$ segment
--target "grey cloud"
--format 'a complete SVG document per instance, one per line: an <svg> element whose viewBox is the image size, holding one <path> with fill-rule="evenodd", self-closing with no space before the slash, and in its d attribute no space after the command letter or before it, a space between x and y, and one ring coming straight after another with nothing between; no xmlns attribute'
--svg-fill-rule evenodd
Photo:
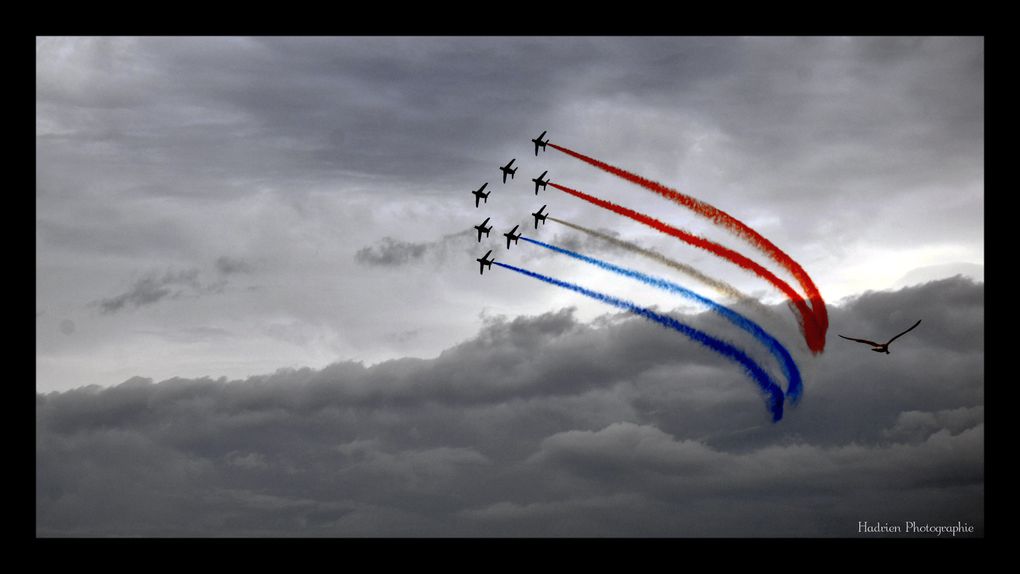
<svg viewBox="0 0 1020 574"><path fill-rule="evenodd" d="M833 329L882 334L908 317L923 316L922 326L896 343L893 354L880 356L830 335L826 354L813 359L798 351L806 382L805 398L777 424L771 424L756 389L734 365L642 319L615 314L591 325L578 321L570 310L512 319L490 318L478 335L432 359L399 359L370 366L346 361L320 369L285 370L246 379L134 379L112 388L89 387L37 395L36 532L44 536L77 535L522 536L856 536L857 521L970 522L983 534L983 286L959 277L892 292L868 293L830 308ZM683 318L697 328L715 329L703 314Z"/></svg>
<svg viewBox="0 0 1020 574"><path fill-rule="evenodd" d="M287 173L287 178L327 181L338 176L381 177L446 187L462 182L464 169L485 167L502 144L493 144L494 134L529 133L551 128L554 140L560 111L593 100L615 102L623 110L633 97L653 106L679 107L701 123L722 129L748 163L738 175L770 172L759 168L789 161L790 151L803 150L836 133L852 133L852 153L876 157L859 146L861 137L879 136L884 149L925 136L888 131L889 125L927 121L932 129L958 136L899 151L918 163L970 154L964 142L980 144L982 45L979 39L856 39L851 42L833 38L379 38L181 38L98 39L81 47L83 63L96 77L75 91L43 69L36 98L68 128L43 137L46 151L99 139L110 157L128 157L149 163L166 156L172 165L206 176L240 171L255 179ZM912 105L872 105L891 91ZM247 135L244 149L219 144ZM951 66L949 73L931 66L933 60ZM861 100L862 86L878 95ZM685 143L696 135L671 134ZM610 132L628 127L607 122ZM808 121L817 123L808 134L803 130Z"/></svg>
<svg viewBox="0 0 1020 574"><path fill-rule="evenodd" d="M141 306L153 304L176 293L172 287L181 286L189 286L193 287L197 285L198 269L175 272L167 270L162 276L155 274L150 274L139 279L125 292L119 295L101 300L97 302L103 313L115 313L129 304L136 308Z"/></svg>
<svg viewBox="0 0 1020 574"><path fill-rule="evenodd" d="M491 242L478 246L476 230L472 229L459 233L446 235L437 240L429 242L409 242L387 237L373 244L359 249L355 254L355 261L362 265L382 267L398 267L428 260L434 263L443 263L456 256L476 258L492 246ZM609 253L622 251L621 249L607 242L579 233L568 233L554 235L548 242L554 245L568 249L585 253ZM527 250L522 257L524 261L553 256L553 254L540 249ZM506 239L494 227L489 237L482 236L483 241L491 240L498 244ZM598 231L613 236L619 236L618 232L599 227ZM527 223L519 223L519 233L523 232L528 235Z"/></svg>
<svg viewBox="0 0 1020 574"><path fill-rule="evenodd" d="M972 420L962 429L941 429L924 440L909 443L859 444L819 447L801 439L747 451L723 452L696 440L680 440L656 428L628 423L617 423L595 431L567 431L547 438L534 459L556 472L581 496L604 496L608 493L635 491L658 500L662 508L692 504L702 507L717 507L728 513L727 500L744 499L752 506L767 507L769 498L781 492L798 491L778 506L790 506L790 512L767 516L764 524L727 524L723 529L706 514L699 525L678 525L684 534L700 536L745 536L812 535L831 527L830 535L857 536L857 520L889 522L901 525L907 520L955 526L958 520L980 526L980 489L983 484L984 423ZM930 490L940 491L948 508L916 506L916 500L928 500ZM825 500L824 516L801 505L813 501ZM523 524L534 524L533 516L513 517ZM886 498L887 507L873 506L877 498ZM561 512L541 519L554 521ZM905 506L899 496L912 502Z"/></svg>
<svg viewBox="0 0 1020 574"><path fill-rule="evenodd" d="M946 277L958 275L966 276L980 282L984 282L984 265L969 263L947 263L949 264L930 265L912 269L896 282L895 287L903 287L931 281Z"/></svg>
<svg viewBox="0 0 1020 574"><path fill-rule="evenodd" d="M355 254L355 261L361 265L383 267L397 267L417 263L429 259L434 262L445 262L452 254L465 255L474 253L467 239L475 237L476 231L471 229L462 232L445 235L437 240L425 242L410 242L398 240L391 237L386 237L375 243L359 249Z"/></svg>
<svg viewBox="0 0 1020 574"><path fill-rule="evenodd" d="M215 260L216 269L221 273L225 275L251 273L254 269L254 265L245 259L235 257L221 256Z"/></svg>
<svg viewBox="0 0 1020 574"><path fill-rule="evenodd" d="M588 52L600 43L585 39L563 45L540 39L514 38L363 38L276 38L106 39L81 45L82 58L98 78L116 77L117 90L91 89L72 91L45 70L37 84L37 97L46 110L60 110L59 120L76 128L47 136L46 148L65 147L101 133L107 149L145 162L162 153L172 165L208 176L229 165L248 174L274 175L281 171L300 170L318 182L343 174L379 175L406 180L435 179L451 185L465 165L482 161L477 150L489 142L493 133L505 133L523 124L538 127L544 115L542 103L565 83L555 69L583 59L595 63L597 56ZM243 153L215 142L241 135L249 136ZM116 69L138 69L136 74L117 74ZM68 110L102 110L100 114Z"/></svg>
<svg viewBox="0 0 1020 574"><path fill-rule="evenodd" d="M885 437L897 442L912 441L924 441L941 431L946 430L955 435L967 429L975 427L984 420L984 407L979 405L974 407L963 407L932 412L914 411L902 412L897 418L894 426L883 433Z"/></svg>
<svg viewBox="0 0 1020 574"><path fill-rule="evenodd" d="M570 250L585 253L620 253L625 250L607 241L578 232L568 232L563 234L558 234L549 242L554 245ZM598 228L594 230L617 239L620 235L618 231L605 228Z"/></svg>
<svg viewBox="0 0 1020 574"><path fill-rule="evenodd" d="M405 242L396 240L390 237L385 237L376 245L364 247L356 252L355 257L356 261L365 265L384 266L397 266L420 260L426 252L427 249L431 244Z"/></svg>
<svg viewBox="0 0 1020 574"><path fill-rule="evenodd" d="M136 281L123 293L116 296L99 300L94 303L105 314L113 314L129 306L136 308L157 303L168 298L175 298L185 295L199 295L222 292L226 282L217 282L206 284L199 282L199 269L190 269L178 271L168 270L161 275L157 273L149 273Z"/></svg>
<svg viewBox="0 0 1020 574"><path fill-rule="evenodd" d="M63 319L60 323L60 331L65 335L71 336L76 330L76 326L75 322L69 319Z"/></svg>

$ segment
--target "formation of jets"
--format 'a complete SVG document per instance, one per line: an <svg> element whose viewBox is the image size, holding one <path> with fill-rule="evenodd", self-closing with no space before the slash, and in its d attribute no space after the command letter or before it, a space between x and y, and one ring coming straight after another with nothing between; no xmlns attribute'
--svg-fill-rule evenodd
<svg viewBox="0 0 1020 574"><path fill-rule="evenodd" d="M841 338L871 346L872 351L880 353L890 354L889 347L892 342L913 330L920 324L920 319L909 328L883 343L870 340L849 337L839 334ZM520 228L519 223L503 235L506 239L506 247L509 251L512 241L516 246L523 233L514 233ZM512 167L517 158L513 158L506 165L499 168L502 173L502 180L505 185L508 175L513 179L518 168ZM541 187L544 191L551 179L544 179L548 172L547 170L531 180L535 186L535 195L537 196ZM538 137L531 140L534 144L535 156L539 155L539 148L545 151L550 139L542 140L548 131L543 131ZM473 227L477 230L477 242L481 243L482 233L487 237L494 226L485 226L492 218L487 218L480 224ZM486 254L476 260L479 264L479 272L482 276L487 266L491 271L491 266L495 259L489 259L492 248ZM543 212L548 205L544 205L537 211L532 213L536 231L540 221L544 224L549 214ZM479 189L471 192L475 195L475 205L478 209L480 199L487 203L487 199L491 192L485 194L486 182Z"/></svg>
<svg viewBox="0 0 1020 574"><path fill-rule="evenodd" d="M486 227L485 225L491 218L487 218L479 225L474 226L478 233L478 242L481 242L481 237L483 233L488 237L491 230L493 226Z"/></svg>
<svg viewBox="0 0 1020 574"><path fill-rule="evenodd" d="M550 180L545 180L541 179L549 172L545 171L536 178L531 179L535 184L535 195L537 195L539 190L540 185L544 189L545 189Z"/></svg>
<svg viewBox="0 0 1020 574"><path fill-rule="evenodd" d="M487 238L494 226L488 224L491 218L486 218L482 223L473 227L477 232L477 242L481 242L483 232ZM502 180L505 185L508 174L513 180L518 167L513 167L516 158L512 158L506 165L499 168L502 173ZM506 239L507 248L509 251L511 242L517 244L518 240L522 235L519 231L519 223L503 235ZM491 192L484 192L488 182L482 184L480 188L471 192L475 197L475 204L476 208L480 207L480 200L487 203L487 199ZM547 132L543 131L538 137L531 140L534 144L536 158L540 147L544 151L550 140L544 138ZM532 179L535 185L535 195L538 195L539 188L545 189L550 180L545 178L549 171L544 171L538 177ZM480 265L480 274L484 274L486 266L490 269L494 259L488 259L493 251L490 249L486 254L476 260ZM540 220L544 224L549 213L543 213L547 206L543 205L538 211L531 214L534 218L535 227L536 231Z"/></svg>
<svg viewBox="0 0 1020 574"><path fill-rule="evenodd" d="M504 166L500 167L500 169L503 173L503 182L505 185L508 173L512 179L518 168L512 168L510 167L514 162L516 158L514 158Z"/></svg>

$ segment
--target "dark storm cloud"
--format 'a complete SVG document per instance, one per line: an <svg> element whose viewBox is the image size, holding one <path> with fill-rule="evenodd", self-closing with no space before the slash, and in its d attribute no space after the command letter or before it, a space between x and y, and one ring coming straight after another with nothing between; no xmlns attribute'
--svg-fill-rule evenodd
<svg viewBox="0 0 1020 574"><path fill-rule="evenodd" d="M157 273L151 273L137 280L125 292L113 297L102 299L94 303L99 306L102 313L107 314L115 313L130 305L135 308L155 304L164 299L179 297L186 294L195 295L220 292L224 286L223 282L204 285L198 279L199 269L176 271L168 270L161 275Z"/></svg>
<svg viewBox="0 0 1020 574"><path fill-rule="evenodd" d="M40 135L38 153L55 161L85 142L98 142L92 155L133 165L146 164L155 170L161 162L170 174L187 170L195 181L174 193L208 193L209 178L232 172L250 180L262 178L321 181L327 178L387 176L409 181L453 184L466 165L490 160L494 134L519 133L523 126L534 126L537 134L547 112L547 105L566 84L559 68L571 68L576 73L598 62L599 55L612 53L612 45L589 39L555 42L530 38L361 38L235 38L143 39L135 42L102 38L81 46L102 84L77 87L44 74L37 84L37 100L66 126L57 133Z"/></svg>
<svg viewBox="0 0 1020 574"><path fill-rule="evenodd" d="M37 396L37 532L42 535L624 535L857 536L857 521L971 522L983 535L983 285L957 278L891 292L868 293L831 309L832 331L879 337L911 318L924 318L922 325L894 344L891 355L879 355L830 334L828 351L815 361L801 360L807 384L803 401L778 424L771 424L756 389L734 365L644 320L618 314L590 325L579 322L570 310L513 319L492 319L475 337L431 359L401 359L369 366L346 361L320 370L286 370L245 380L173 379L157 383L139 377L113 388L88 387ZM701 328L713 328L704 314L684 319Z"/></svg>
<svg viewBox="0 0 1020 574"><path fill-rule="evenodd" d="M465 166L487 165L508 135L555 130L549 123L574 102L604 101L624 110L634 97L650 107L669 105L723 130L748 161L747 172L768 173L819 144L871 159L879 156L867 143L889 156L883 166L906 160L932 177L948 173L935 160L958 162L982 151L983 46L977 39L691 38L360 38L147 38L135 41L100 38L82 45L91 71L104 81L71 83L43 74L37 84L37 101L66 125L58 132L39 136L38 151L48 157L90 141L93 154L125 164L190 168L196 183L173 193L208 193L209 177L232 172L252 181L265 177L315 181L338 177L389 177L444 186L460 183ZM680 134L671 147L683 156L697 134ZM889 126L921 123L926 130L889 130ZM625 133L634 127L613 122L604 127ZM892 105L880 100L892 91L897 98ZM824 170L851 169L825 162ZM645 144L653 155L656 141Z"/></svg>

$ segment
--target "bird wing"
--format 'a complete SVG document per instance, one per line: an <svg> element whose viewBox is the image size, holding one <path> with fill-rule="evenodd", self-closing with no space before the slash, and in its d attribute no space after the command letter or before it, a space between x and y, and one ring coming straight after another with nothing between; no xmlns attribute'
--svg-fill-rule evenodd
<svg viewBox="0 0 1020 574"><path fill-rule="evenodd" d="M920 324L921 320L918 320L915 324L906 330L899 334L895 336L886 343L887 345L892 342L896 339L903 335L912 330Z"/></svg>
<svg viewBox="0 0 1020 574"><path fill-rule="evenodd" d="M878 347L882 346L881 344L870 340L852 338L841 335L838 335L845 339Z"/></svg>

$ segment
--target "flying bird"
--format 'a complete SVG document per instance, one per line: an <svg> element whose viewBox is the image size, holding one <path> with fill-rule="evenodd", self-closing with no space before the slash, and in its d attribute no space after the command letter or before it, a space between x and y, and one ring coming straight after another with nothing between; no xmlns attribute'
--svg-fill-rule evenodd
<svg viewBox="0 0 1020 574"><path fill-rule="evenodd" d="M893 337L885 343L880 343L868 340L852 338L841 335L838 335L842 338L861 343L867 344L873 347L871 350L876 352L890 354L888 347L893 341L917 327L922 322L919 319L913 326Z"/></svg>

